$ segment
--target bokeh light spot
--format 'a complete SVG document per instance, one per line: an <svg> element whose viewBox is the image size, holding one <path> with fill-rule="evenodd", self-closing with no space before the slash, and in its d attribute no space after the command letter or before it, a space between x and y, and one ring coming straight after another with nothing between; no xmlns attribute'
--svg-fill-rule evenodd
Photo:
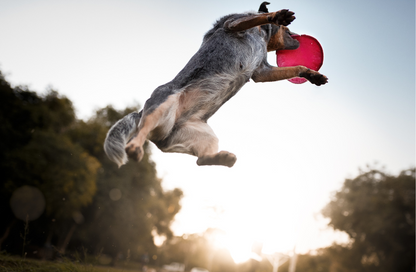
<svg viewBox="0 0 416 272"><path fill-rule="evenodd" d="M116 201L120 199L122 195L121 191L117 188L112 188L114 189L110 190L109 195L111 200Z"/></svg>

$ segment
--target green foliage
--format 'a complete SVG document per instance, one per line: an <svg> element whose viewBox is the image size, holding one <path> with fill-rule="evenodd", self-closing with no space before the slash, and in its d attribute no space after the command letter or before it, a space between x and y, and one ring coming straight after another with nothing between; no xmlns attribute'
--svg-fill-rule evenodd
<svg viewBox="0 0 416 272"><path fill-rule="evenodd" d="M332 199L322 211L323 215L330 219L329 225L335 229L346 232L351 237L351 242L347 245L334 244L329 247L320 249L314 254L306 254L298 256L296 268L296 272L353 272L414 271L415 265L415 169L404 170L397 176L391 176L379 170L369 169L353 179L346 179L341 189L333 194ZM287 272L289 268L289 261L280 267L279 271Z"/></svg>
<svg viewBox="0 0 416 272"><path fill-rule="evenodd" d="M23 87L13 88L5 81L4 77L0 75L0 116L2 124L0 132L2 143L0 152L1 156L0 167L4 174L2 193L8 195L22 185L32 185L38 187L45 196L47 204L47 214L54 217L61 218L71 217L73 213L91 202L96 190L96 174L100 165L98 161L87 153L78 145L70 140L65 133L75 121L75 114L71 103L67 98L59 96L57 92L50 90L43 98Z"/></svg>
<svg viewBox="0 0 416 272"><path fill-rule="evenodd" d="M24 185L30 185L39 188L45 196L46 204L46 212L37 220L31 223L29 235L34 246L53 245L62 253L68 245L69 250L76 250L83 245L91 252L102 252L111 256L114 262L123 255L138 259L143 253L158 254L153 241L154 234L172 237L170 224L180 209L180 200L183 194L181 190L164 191L157 175L155 163L150 158L151 154L149 146L145 144L146 154L140 163L129 163L120 169L105 156L103 145L107 131L114 123L127 114L138 109L133 107L119 111L110 106L100 109L87 121L77 120L71 101L52 90L41 96L25 87L12 87L0 73L0 139L0 169L2 173L0 188L0 209L7 211L0 222L0 231L8 228L14 219L9 206L9 199L14 190ZM22 226L18 225L10 230L10 237L4 242L7 247L19 252L15 238Z"/></svg>
<svg viewBox="0 0 416 272"><path fill-rule="evenodd" d="M132 256L138 258L144 253L157 254L153 241L152 232L169 237L173 236L169 226L180 207L180 200L183 194L180 189L165 192L162 187L155 168L155 164L150 158L151 153L147 144L145 145L146 153L141 163L130 162L120 168L107 158L103 150L103 144L107 131L114 123L127 114L138 109L136 108L127 108L122 111L117 111L110 106L97 111L96 115L86 122L78 121L68 133L69 136L91 154L98 159L101 165L97 178L98 189L93 202L85 211L86 222L84 228L78 232L76 238L84 241L88 244L96 245L90 250L97 251L102 248L114 257L121 253L125 255L129 251ZM95 230L99 227L100 231Z"/></svg>
<svg viewBox="0 0 416 272"><path fill-rule="evenodd" d="M331 219L329 225L338 230L345 231L353 241L348 249L338 248L327 249L329 253L341 256L335 252L340 250L345 258L340 258L341 267L364 271L414 271L415 261L415 169L406 170L397 176L392 176L378 170L370 169L353 179L347 179L340 191L336 192L332 200L323 210L323 215Z"/></svg>
<svg viewBox="0 0 416 272"><path fill-rule="evenodd" d="M9 158L13 163L16 168L16 174L13 180L19 180L21 183L35 185L44 193L46 199L47 214L58 219L72 217L72 214L90 203L96 191L96 174L100 164L97 159L89 155L80 146L73 143L66 136L40 131L34 133L30 142L25 146L11 154Z"/></svg>
<svg viewBox="0 0 416 272"><path fill-rule="evenodd" d="M37 260L29 259L23 259L18 257L8 256L0 253L0 271L9 272L24 272L28 271L35 272L122 272L127 270L120 268L121 269L106 267L98 266L94 266L90 264L85 264L78 261L74 262L68 259L64 259L58 262L41 261Z"/></svg>

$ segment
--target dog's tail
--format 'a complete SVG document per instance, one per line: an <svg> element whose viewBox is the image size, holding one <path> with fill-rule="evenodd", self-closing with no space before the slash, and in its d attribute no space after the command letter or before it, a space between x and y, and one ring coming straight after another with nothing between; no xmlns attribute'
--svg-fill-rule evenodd
<svg viewBox="0 0 416 272"><path fill-rule="evenodd" d="M107 134L104 144L104 150L110 160L116 163L120 167L128 161L127 155L125 151L125 147L129 140L137 133L138 127L139 122L142 116L142 111L138 112L134 112L127 115L115 123L110 129Z"/></svg>

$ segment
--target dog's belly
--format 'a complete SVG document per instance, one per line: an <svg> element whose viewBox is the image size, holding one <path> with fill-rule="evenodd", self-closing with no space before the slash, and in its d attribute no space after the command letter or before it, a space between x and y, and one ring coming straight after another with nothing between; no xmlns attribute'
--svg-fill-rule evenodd
<svg viewBox="0 0 416 272"><path fill-rule="evenodd" d="M248 81L248 77L244 75L240 75L235 77L225 76L217 76L216 79L206 80L190 85L180 92L170 95L167 101L175 100L175 103L171 105L169 113L164 116L171 116L165 119L161 124L152 131L150 139L160 149L165 152L179 152L186 153L184 147L178 139L192 137L186 133L204 123L226 102L238 92L244 84ZM203 132L199 128L194 131L198 135ZM183 137L178 136L184 133Z"/></svg>
<svg viewBox="0 0 416 272"><path fill-rule="evenodd" d="M180 90L174 90L163 99L151 113L158 111L164 112L157 122L159 124L148 134L148 139L155 143L161 141L170 137L176 130L181 128L188 121L206 122L222 105L235 95L248 80L250 78L244 73L238 73L233 75L227 74L222 74L198 80ZM162 87L169 90L172 83L168 83ZM146 102L145 107L149 104Z"/></svg>

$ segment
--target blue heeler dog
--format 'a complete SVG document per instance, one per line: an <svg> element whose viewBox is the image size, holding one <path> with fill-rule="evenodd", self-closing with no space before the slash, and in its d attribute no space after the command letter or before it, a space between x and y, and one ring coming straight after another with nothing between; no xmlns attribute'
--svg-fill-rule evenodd
<svg viewBox="0 0 416 272"><path fill-rule="evenodd" d="M297 77L302 77L319 86L328 82L327 77L303 66L285 67L273 67L267 61L267 52L284 49L295 49L299 47L299 42L291 37L292 34L287 27L295 18L293 12L285 9L269 13L266 6L270 3L263 2L258 12L227 15L219 19L205 35L201 47L173 80L156 88L140 112L133 112L117 122L109 131L104 144L105 152L109 158L120 166L127 162L127 156L137 161L141 160L143 156L143 145L147 139L151 141L163 152L175 152L188 154L196 156L198 165L221 165L232 167L236 161L236 156L230 152L224 151L218 152L218 139L209 125L207 121L220 107L232 97L251 79L255 82L264 82L275 81Z"/></svg>

